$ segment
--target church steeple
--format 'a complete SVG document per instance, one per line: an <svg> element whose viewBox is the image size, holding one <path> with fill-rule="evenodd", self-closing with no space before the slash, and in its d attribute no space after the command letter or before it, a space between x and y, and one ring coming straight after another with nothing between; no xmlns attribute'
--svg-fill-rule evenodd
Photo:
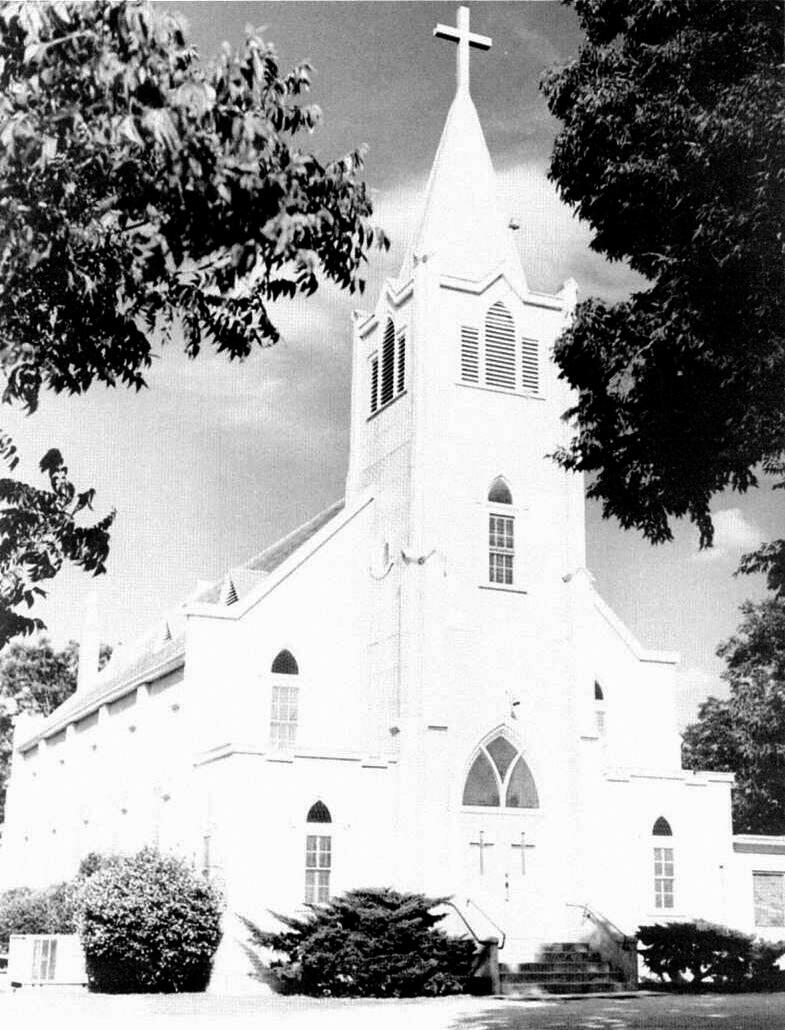
<svg viewBox="0 0 785 1030"><path fill-rule="evenodd" d="M405 257L400 278L409 278L416 257L431 255L438 257L441 274L478 282L497 271L504 271L518 289L526 289L523 273L513 242L511 233L498 209L496 195L496 178L478 115L469 91L469 48L490 49L491 39L470 32L468 7L458 9L457 28L437 25L433 35L457 41L457 83L456 94L447 117L426 190L424 209L411 248Z"/></svg>

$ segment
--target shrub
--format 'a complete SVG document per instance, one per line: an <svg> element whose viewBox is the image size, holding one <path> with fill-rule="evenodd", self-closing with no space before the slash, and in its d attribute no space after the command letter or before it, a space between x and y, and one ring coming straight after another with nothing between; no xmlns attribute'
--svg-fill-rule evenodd
<svg viewBox="0 0 785 1030"><path fill-rule="evenodd" d="M402 893L386 888L351 890L323 905L309 905L310 912L304 919L275 915L288 930L267 934L245 919L252 945L284 953L288 959L273 965L283 988L293 992L314 995L387 997L406 997L460 993L471 972L475 950L472 942L461 938L452 938L435 925L444 917L429 911L446 900L428 898L418 894Z"/></svg>
<svg viewBox="0 0 785 1030"><path fill-rule="evenodd" d="M643 958L649 969L663 981L666 976L674 983L683 982L686 974L697 984L708 980L715 984L739 985L746 982L771 982L778 977L775 961L785 953L785 941L774 944L755 939L750 935L701 920L691 922L674 922L641 926L637 932Z"/></svg>
<svg viewBox="0 0 785 1030"><path fill-rule="evenodd" d="M78 923L85 955L89 988L94 991L116 993L203 991L208 984L214 955L220 940L221 899L214 888L180 859L161 855L146 847L134 856L99 859L88 864L89 875L83 876L77 888Z"/></svg>
<svg viewBox="0 0 785 1030"><path fill-rule="evenodd" d="M0 894L0 950L7 951L11 934L59 933L75 933L75 920L73 891L69 884L61 883L40 889L16 888Z"/></svg>

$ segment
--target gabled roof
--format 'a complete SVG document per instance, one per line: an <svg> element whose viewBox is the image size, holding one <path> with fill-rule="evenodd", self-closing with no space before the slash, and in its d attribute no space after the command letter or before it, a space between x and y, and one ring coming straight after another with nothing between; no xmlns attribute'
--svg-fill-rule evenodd
<svg viewBox="0 0 785 1030"><path fill-rule="evenodd" d="M476 281L503 269L515 287L525 293L526 287L522 268L509 228L498 209L496 177L475 106L467 90L459 90L450 108L429 179L423 213L412 245L404 260L399 279L411 276L414 255L438 253L440 273Z"/></svg>

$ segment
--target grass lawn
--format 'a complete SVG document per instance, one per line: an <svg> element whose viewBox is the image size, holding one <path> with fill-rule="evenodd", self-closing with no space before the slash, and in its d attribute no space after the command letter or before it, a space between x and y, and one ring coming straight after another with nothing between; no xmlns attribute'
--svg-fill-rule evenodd
<svg viewBox="0 0 785 1030"><path fill-rule="evenodd" d="M785 994L675 996L659 995L619 999L601 998L564 1001L517 1002L489 999L454 998L401 1001L348 1001L249 995L234 998L212 995L106 996L42 989L0 993L0 1028L44 1027L117 1030L166 1027L175 1030L206 1027L236 1030L455 1030L636 1030L781 1030L785 1027Z"/></svg>

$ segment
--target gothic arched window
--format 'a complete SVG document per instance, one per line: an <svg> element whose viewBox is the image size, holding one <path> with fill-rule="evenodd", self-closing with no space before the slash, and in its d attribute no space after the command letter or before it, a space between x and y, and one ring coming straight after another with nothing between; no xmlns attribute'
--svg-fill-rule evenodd
<svg viewBox="0 0 785 1030"><path fill-rule="evenodd" d="M332 836L328 833L306 833L305 879L305 903L310 904L328 902L330 895L330 877L332 865ZM328 807L319 799L310 808L307 815L306 823L331 824L331 817Z"/></svg>
<svg viewBox="0 0 785 1030"><path fill-rule="evenodd" d="M295 745L298 710L298 690L297 681L290 679L299 673L298 663L289 650L281 650L272 663L271 672L273 679L271 693L270 743L273 748L290 749Z"/></svg>
<svg viewBox="0 0 785 1030"><path fill-rule="evenodd" d="M674 849L670 840L668 848L663 846L663 841L657 840L653 847L654 879L654 899L655 909L674 909L674 902L675 870ZM655 822L652 828L652 838L673 837L670 824L664 817L660 816Z"/></svg>
<svg viewBox="0 0 785 1030"><path fill-rule="evenodd" d="M310 823L331 823L331 815L329 809L320 799L312 805L308 812L306 821Z"/></svg>
<svg viewBox="0 0 785 1030"><path fill-rule="evenodd" d="M599 682L595 680L594 685L594 701L595 723L597 735L601 737L605 737L606 723L605 721L606 715L605 701L603 688Z"/></svg>
<svg viewBox="0 0 785 1030"><path fill-rule="evenodd" d="M517 808L539 808L538 793L530 770L523 757L507 738L500 734L487 744L480 748L469 770L463 792L463 804L471 806Z"/></svg>
<svg viewBox="0 0 785 1030"><path fill-rule="evenodd" d="M488 501L491 508L488 514L489 535L488 539L489 553L489 583L511 585L514 580L513 572L514 556L514 519L509 510L498 510L497 506L508 506L512 504L512 494L506 481L501 477L497 477L491 485L488 495Z"/></svg>

